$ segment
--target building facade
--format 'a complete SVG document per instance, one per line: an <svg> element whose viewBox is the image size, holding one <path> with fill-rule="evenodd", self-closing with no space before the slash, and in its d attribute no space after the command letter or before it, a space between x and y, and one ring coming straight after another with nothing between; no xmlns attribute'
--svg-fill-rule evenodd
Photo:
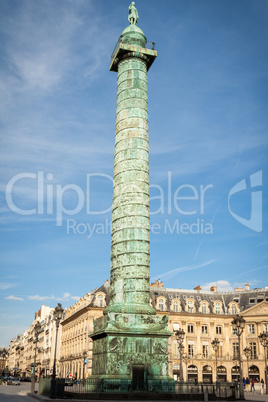
<svg viewBox="0 0 268 402"><path fill-rule="evenodd" d="M232 327L232 321L237 314L242 315L246 321L244 330L241 337L241 355L243 376L248 376L260 380L265 378L265 359L264 350L259 341L258 335L263 332L268 333L268 288L249 290L248 285L243 289L237 289L232 292L218 292L216 287L212 287L210 291L202 291L201 286L191 290L161 288L157 282L151 288L151 305L156 308L158 314L169 314L169 328L173 331L183 329L185 333L183 344L184 348L183 352L182 367L183 376L185 380L216 382L216 357L211 342L216 338L220 341L217 356L217 365L218 379L222 381L233 381L239 378L238 338ZM176 380L180 374L180 356L177 341L175 335L170 338L169 349L169 372ZM251 353L248 360L243 351L246 347L250 347Z"/></svg>
<svg viewBox="0 0 268 402"><path fill-rule="evenodd" d="M32 372L34 363L34 357L36 353L36 364L35 373L37 377L43 377L50 376L52 373L54 360L56 328L54 318L53 320L54 309L44 305L42 305L39 311L35 312L35 318L29 328L21 335L19 335L10 342L7 364L11 375L22 377L30 376ZM61 325L58 330L56 369L57 374L59 374L59 361L61 342ZM36 343L36 340L34 328L37 321L41 323L41 329Z"/></svg>
<svg viewBox="0 0 268 402"><path fill-rule="evenodd" d="M168 328L175 334L169 338L169 374L177 380L180 375L180 357L175 332L179 328L184 330L185 334L183 345L182 371L184 380L195 381L216 381L216 357L211 342L215 337L220 341L217 356L217 368L219 381L233 381L238 379L239 373L238 346L238 339L233 330L231 322L237 314L242 315L246 321L245 328L241 338L241 355L243 376L248 376L260 380L265 378L264 350L259 341L258 335L263 332L268 332L268 288L250 290L247 284L244 289L238 289L228 292L218 292L216 286L211 287L210 291L205 291L199 286L192 290L163 288L163 282L157 281L150 286L151 306L155 308L158 315L169 315ZM78 378L85 378L92 374L92 341L88 336L93 327L93 320L102 315L103 308L109 303L109 284L107 280L103 286L82 298L66 312L65 319L62 323L62 342L60 364L60 372L63 377L72 376ZM247 358L243 351L245 347L250 347L251 355Z"/></svg>
<svg viewBox="0 0 268 402"><path fill-rule="evenodd" d="M263 332L268 333L268 288L250 290L247 284L244 289L237 289L227 292L218 292L216 286L212 287L209 291L205 291L199 286L192 290L164 288L162 281L157 281L150 285L151 306L156 309L157 315L169 315L168 328L175 334L169 338L169 374L177 380L180 375L180 357L175 332L179 328L184 330L185 334L183 342L182 371L184 380L195 381L216 381L216 357L211 342L216 337L219 341L219 350L217 354L217 367L219 381L232 381L238 379L239 374L238 345L238 338L233 332L232 321L238 313L245 318L245 328L241 337L241 355L243 376L248 376L260 380L265 378L265 360L264 349L261 345L258 336ZM93 329L94 320L103 315L103 310L109 303L109 284L107 280L103 286L88 293L65 311L64 317L59 328L58 337L56 367L57 375L64 378L73 377L80 379L86 378L92 374L92 340L89 336ZM36 375L43 377L50 376L53 368L56 330L53 315L54 309L43 305L35 315L35 319L30 327L11 341L8 353L4 359L0 357L1 366L7 366L11 375L26 376L31 375L36 347ZM37 344L35 343L34 328L36 321L41 321L41 330ZM246 347L250 347L250 356L247 358L243 351Z"/></svg>
<svg viewBox="0 0 268 402"><path fill-rule="evenodd" d="M83 379L92 374L92 364L93 342L87 335L93 331L93 324L95 320L103 315L103 310L107 303L109 292L109 284L108 279L101 288L93 290L92 293L87 293L84 297L80 298L77 302L66 311L64 320L62 322L62 339L60 363L60 375L65 378L71 377L79 379Z"/></svg>
<svg viewBox="0 0 268 402"><path fill-rule="evenodd" d="M7 361L8 353L7 349L3 348L0 348L0 375L5 375L4 369L5 370L7 366Z"/></svg>

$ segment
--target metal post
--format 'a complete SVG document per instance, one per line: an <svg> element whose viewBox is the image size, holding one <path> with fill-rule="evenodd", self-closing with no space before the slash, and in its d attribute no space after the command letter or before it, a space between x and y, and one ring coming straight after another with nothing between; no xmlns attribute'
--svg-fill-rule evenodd
<svg viewBox="0 0 268 402"><path fill-rule="evenodd" d="M265 376L265 380L266 394L268 394L268 388L267 371L267 355L268 339L268 335L265 331L258 336L260 340L261 345L264 347L265 366L264 372Z"/></svg>
<svg viewBox="0 0 268 402"><path fill-rule="evenodd" d="M218 377L217 366L217 351L216 353L216 383L218 381Z"/></svg>
<svg viewBox="0 0 268 402"><path fill-rule="evenodd" d="M242 376L242 369L241 354L240 345L241 341L240 340L241 336L241 332L238 336L239 350L239 364L240 378L240 382L239 380L240 386L240 399L245 399L244 396L244 388Z"/></svg>
<svg viewBox="0 0 268 402"><path fill-rule="evenodd" d="M216 382L218 381L218 377L217 364L217 355L219 348L220 341L216 338L210 343L212 343L212 347L215 352L216 364Z"/></svg>
<svg viewBox="0 0 268 402"><path fill-rule="evenodd" d="M251 353L251 349L250 347L246 347L245 349L244 347L244 351L243 349L245 355L247 359L247 378L249 378L249 357Z"/></svg>
<svg viewBox="0 0 268 402"><path fill-rule="evenodd" d="M85 373L86 359L87 353L85 350L83 353L83 380L85 380Z"/></svg>
<svg viewBox="0 0 268 402"><path fill-rule="evenodd" d="M63 310L61 306L62 305L58 303L58 305L55 309L54 314L54 318L56 322L56 327L55 344L54 361L53 366L53 370L51 382L50 397L51 399L55 399L56 395L56 360L57 342L58 330L60 321L63 315Z"/></svg>
<svg viewBox="0 0 268 402"><path fill-rule="evenodd" d="M183 374L182 359L182 343L179 344L180 358L180 381L183 381Z"/></svg>
<svg viewBox="0 0 268 402"><path fill-rule="evenodd" d="M267 374L267 355L266 357L267 353L267 344L264 348L265 360L265 382L266 390L266 394L268 394L268 389Z"/></svg>
<svg viewBox="0 0 268 402"><path fill-rule="evenodd" d="M50 398L53 399L55 398L56 384L56 358L57 340L58 328L56 325L55 347L54 358L53 366L53 370L51 382L51 393Z"/></svg>
<svg viewBox="0 0 268 402"><path fill-rule="evenodd" d="M180 360L180 381L183 381L183 374L182 359L182 355L184 347L183 345L183 341L185 334L184 330L182 329L178 329L180 330L175 331L175 335L179 346Z"/></svg>
<svg viewBox="0 0 268 402"><path fill-rule="evenodd" d="M188 371L187 373L188 363L190 360L190 359L187 353L184 353L182 357L184 362L185 362L186 368L186 381L190 381L189 380L187 377Z"/></svg>
<svg viewBox="0 0 268 402"><path fill-rule="evenodd" d="M240 338L243 332L245 325L245 321L243 317L238 315L231 321L233 328L234 331L238 337L238 347L239 363L239 367L240 379L239 383L240 393L240 399L245 399L244 394L244 389L242 375L242 367L241 356L241 352L240 348L241 344Z"/></svg>
<svg viewBox="0 0 268 402"><path fill-rule="evenodd" d="M36 358L36 352L37 346L35 346L34 362L32 375L31 388L31 393L34 393L35 391L35 374Z"/></svg>
<svg viewBox="0 0 268 402"><path fill-rule="evenodd" d="M35 375L36 357L37 345L39 334L41 327L41 325L38 321L35 325L34 329L35 335L34 333L35 339L35 349L34 360L32 376L31 385L31 393L34 393L35 391Z"/></svg>

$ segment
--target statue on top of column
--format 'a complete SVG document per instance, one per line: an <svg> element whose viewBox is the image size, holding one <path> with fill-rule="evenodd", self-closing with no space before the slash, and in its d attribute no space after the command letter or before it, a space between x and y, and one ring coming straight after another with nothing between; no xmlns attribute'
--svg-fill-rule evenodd
<svg viewBox="0 0 268 402"><path fill-rule="evenodd" d="M129 9L128 9L129 11L128 20L130 24L134 24L136 25L138 21L139 18L138 13L138 12L135 6L135 2L131 2L130 6L129 4Z"/></svg>

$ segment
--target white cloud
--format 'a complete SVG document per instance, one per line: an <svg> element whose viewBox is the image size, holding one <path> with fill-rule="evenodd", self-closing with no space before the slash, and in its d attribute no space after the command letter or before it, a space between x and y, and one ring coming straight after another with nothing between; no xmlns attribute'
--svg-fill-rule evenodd
<svg viewBox="0 0 268 402"><path fill-rule="evenodd" d="M152 278L152 281L154 281L158 279L163 279L161 278L169 279L175 276L177 273L182 272L189 271L201 268L203 268L215 262L217 260L215 259L211 259L201 264L195 265L191 265L174 269L162 274L156 276Z"/></svg>
<svg viewBox="0 0 268 402"><path fill-rule="evenodd" d="M203 290L211 290L209 289L213 286L217 286L217 290L220 291L230 291L234 290L233 286L228 281L224 280L218 280L220 281L216 281L208 283L207 283L204 285L202 287Z"/></svg>
<svg viewBox="0 0 268 402"><path fill-rule="evenodd" d="M16 285L11 283L5 282L0 282L0 290L5 290L16 286Z"/></svg>
<svg viewBox="0 0 268 402"><path fill-rule="evenodd" d="M40 301L52 299L55 299L55 296L46 296L34 295L32 296L28 296L28 299L31 300L36 300Z"/></svg>
<svg viewBox="0 0 268 402"><path fill-rule="evenodd" d="M14 300L21 301L25 300L21 297L19 297L11 295L7 297L4 298L8 300Z"/></svg>
<svg viewBox="0 0 268 402"><path fill-rule="evenodd" d="M80 299L82 297L78 296L72 296L71 298L72 300L76 300L76 301Z"/></svg>
<svg viewBox="0 0 268 402"><path fill-rule="evenodd" d="M39 301L50 300L64 301L71 300L71 299L76 300L76 296L71 296L71 294L65 291L61 297L52 295L50 296L46 296L34 295L28 296L28 299L31 300L35 300ZM80 298L79 296L78 300Z"/></svg>

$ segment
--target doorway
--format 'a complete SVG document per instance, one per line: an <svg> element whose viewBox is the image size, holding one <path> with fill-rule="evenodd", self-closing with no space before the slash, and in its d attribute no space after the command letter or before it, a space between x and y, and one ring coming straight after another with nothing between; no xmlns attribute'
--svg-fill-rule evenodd
<svg viewBox="0 0 268 402"><path fill-rule="evenodd" d="M140 391L144 390L145 386L145 369L144 365L133 365L132 368L132 387L134 391Z"/></svg>

